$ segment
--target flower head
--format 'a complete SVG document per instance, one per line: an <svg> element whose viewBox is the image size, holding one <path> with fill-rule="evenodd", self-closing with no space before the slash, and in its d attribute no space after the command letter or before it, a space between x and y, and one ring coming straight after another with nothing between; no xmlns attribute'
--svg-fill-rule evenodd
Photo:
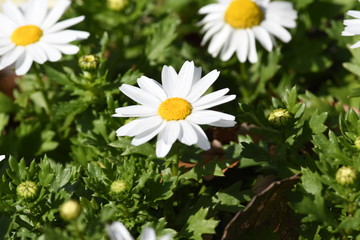
<svg viewBox="0 0 360 240"><path fill-rule="evenodd" d="M338 183L342 185L350 185L354 183L355 182L357 173L356 170L351 167L345 166L341 166L343 167L339 168L336 174L335 178Z"/></svg>
<svg viewBox="0 0 360 240"><path fill-rule="evenodd" d="M129 232L125 226L120 222L115 222L108 226L107 229L110 240L132 240L134 239ZM149 227L148 227L143 230L141 235L140 240L156 240L156 234L154 229ZM157 239L160 240L168 240L172 239L172 235L168 234Z"/></svg>
<svg viewBox="0 0 360 240"><path fill-rule="evenodd" d="M93 71L97 69L99 65L100 60L98 56L89 54L90 55L84 55L80 57L78 62L80 67L83 71Z"/></svg>
<svg viewBox="0 0 360 240"><path fill-rule="evenodd" d="M69 200L65 202L60 206L60 214L61 218L67 221L70 221L77 218L80 215L81 211L81 206L78 201L74 200Z"/></svg>
<svg viewBox="0 0 360 240"><path fill-rule="evenodd" d="M291 41L291 34L284 28L294 28L296 24L297 14L291 3L283 1L278 1L270 2L270 0L218 0L218 3L209 4L203 7L199 10L199 14L206 14L206 17L198 24L203 25L202 32L205 33L202 43L203 45L210 40L208 51L214 58L220 54L221 61L228 61L235 52L240 63L248 60L252 63L256 63L258 59L256 49L256 39L265 49L270 52L275 44L275 36L285 43Z"/></svg>
<svg viewBox="0 0 360 240"><path fill-rule="evenodd" d="M116 195L122 194L123 193L129 190L129 183L127 181L123 180L117 180L113 182L112 183L110 186L110 193Z"/></svg>
<svg viewBox="0 0 360 240"><path fill-rule="evenodd" d="M360 20L359 22L360 16L360 11L351 10L346 13L346 14L352 17L357 18L355 19L350 19L344 20L345 29L344 30L341 34L343 36L351 36L360 35L360 30L359 25L360 27ZM360 47L360 41L358 41L349 48L356 48Z"/></svg>
<svg viewBox="0 0 360 240"><path fill-rule="evenodd" d="M37 194L38 188L35 182L30 181L26 181L19 184L16 189L17 194L20 198L27 199L31 199L35 198Z"/></svg>
<svg viewBox="0 0 360 240"><path fill-rule="evenodd" d="M235 125L235 117L231 115L206 109L234 100L236 95L224 95L230 90L227 88L202 96L213 83L215 82L219 75L218 71L214 70L201 78L201 68L195 67L193 62L186 61L178 74L171 66L164 66L162 70L162 85L158 83L154 80L143 76L136 81L140 88L124 84L119 88L123 93L141 105L136 105L117 108L114 117L138 117L138 118L123 126L116 131L117 136L133 136L132 145L139 145L148 141L157 135L156 154L159 158L167 155L176 139L187 145L197 144L201 149L206 150L210 148L210 144L204 132L198 125L205 124L221 127L230 127Z"/></svg>
<svg viewBox="0 0 360 240"><path fill-rule="evenodd" d="M0 70L14 64L16 75L23 75L27 73L34 61L41 64L47 61L55 62L60 60L62 54L74 54L79 51L79 47L68 43L73 41L88 38L89 34L88 32L73 30L67 30L65 29L84 20L84 16L77 17L57 22L65 11L72 3L68 0L59 0L53 8L48 11L48 0L29 0L24 9L16 6L13 2L8 1L2 5L3 11L0 15L1 24L0 25Z"/></svg>
<svg viewBox="0 0 360 240"><path fill-rule="evenodd" d="M270 113L268 120L271 124L272 126L277 127L284 127L288 125L293 119L292 115L291 114L288 110L281 108L279 108Z"/></svg>

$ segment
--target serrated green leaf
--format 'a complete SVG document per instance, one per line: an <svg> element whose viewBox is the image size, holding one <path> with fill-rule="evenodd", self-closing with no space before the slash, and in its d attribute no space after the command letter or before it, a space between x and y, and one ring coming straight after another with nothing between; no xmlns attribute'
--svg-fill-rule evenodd
<svg viewBox="0 0 360 240"><path fill-rule="evenodd" d="M187 239L196 240L203 240L202 235L203 234L211 234L215 233L215 229L219 222L213 219L206 219L209 209L207 208L200 208L197 213L193 214L195 215L190 216L186 224L186 228L185 230L187 234Z"/></svg>

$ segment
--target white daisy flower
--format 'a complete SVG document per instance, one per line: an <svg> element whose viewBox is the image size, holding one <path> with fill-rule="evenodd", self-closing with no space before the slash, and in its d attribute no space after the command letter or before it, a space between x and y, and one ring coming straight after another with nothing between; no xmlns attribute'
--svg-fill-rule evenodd
<svg viewBox="0 0 360 240"><path fill-rule="evenodd" d="M120 222L115 222L108 226L107 230L109 235L110 240L134 240L134 239L129 232L125 226ZM141 235L140 240L156 240L156 234L154 229L149 227L148 227L143 230ZM165 235L160 238L157 239L159 240L169 240L173 237L169 234Z"/></svg>
<svg viewBox="0 0 360 240"><path fill-rule="evenodd" d="M344 30L341 34L343 36L351 36L360 35L360 11L351 10L346 13L346 14L352 17L357 18L355 19L350 19L344 20L345 29ZM360 41L357 42L351 46L349 47L352 48L356 48L360 47Z"/></svg>
<svg viewBox="0 0 360 240"><path fill-rule="evenodd" d="M117 136L133 136L132 145L140 145L148 141L157 135L156 154L159 158L167 155L176 139L187 145L191 145L196 144L204 150L210 149L210 144L204 132L198 125L207 124L212 126L227 127L231 127L236 124L234 116L227 114L206 109L234 100L236 95L224 95L230 90L227 88L202 96L213 83L215 82L219 75L219 71L214 70L201 78L201 68L195 67L193 62L186 61L183 65L178 75L172 66L164 66L162 70L162 86L154 80L143 76L136 81L140 88L125 84L120 87L120 90L129 97L140 104L126 107L117 108L114 117L138 117L138 118L123 126L116 131Z"/></svg>
<svg viewBox="0 0 360 240"><path fill-rule="evenodd" d="M89 38L89 33L84 31L68 30L64 30L84 20L84 16L76 17L58 22L61 16L70 5L72 1L66 0L59 0L54 7L48 11L47 4L48 0L29 0L25 11L18 7L13 2L8 1L2 5L3 12L0 15L0 70L14 64L16 75L23 75L27 73L32 65L33 61L42 64L47 61L55 62L60 60L62 54L74 54L79 51L79 47L68 43L77 40Z"/></svg>
<svg viewBox="0 0 360 240"><path fill-rule="evenodd" d="M27 0L10 0L12 2L18 6L27 2ZM49 0L48 5L48 7L53 7L58 0ZM7 0L0 0L0 4L2 4L6 2L7 1L9 0Z"/></svg>
<svg viewBox="0 0 360 240"><path fill-rule="evenodd" d="M0 155L0 161L1 161L5 159L5 155Z"/></svg>
<svg viewBox="0 0 360 240"><path fill-rule="evenodd" d="M210 40L208 51L214 58L220 54L221 61L226 61L230 59L232 55L236 52L237 57L240 62L244 62L248 60L252 63L257 62L258 58L256 48L256 39L269 53L276 44L274 36L284 42L290 42L291 36L286 28L294 28L296 25L297 13L293 8L292 3L284 1L278 1L270 2L270 0L218 0L218 3L209 4L203 7L199 10L199 14L206 14L205 18L198 24L203 25L201 32L205 34L201 44L204 45Z"/></svg>

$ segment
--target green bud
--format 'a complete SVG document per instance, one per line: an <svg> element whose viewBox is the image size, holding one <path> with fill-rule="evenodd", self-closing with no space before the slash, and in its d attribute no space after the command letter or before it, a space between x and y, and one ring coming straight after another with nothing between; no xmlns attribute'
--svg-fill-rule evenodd
<svg viewBox="0 0 360 240"><path fill-rule="evenodd" d="M288 110L281 108L279 108L270 113L268 120L272 126L277 127L284 127L288 125L292 122L293 118L291 114Z"/></svg>
<svg viewBox="0 0 360 240"><path fill-rule="evenodd" d="M354 141L354 145L359 151L360 149L360 137L356 138L355 143Z"/></svg>
<svg viewBox="0 0 360 240"><path fill-rule="evenodd" d="M98 59L100 58L95 55L84 55L79 58L79 64L80 68L84 71L93 71L97 69L99 65L100 60Z"/></svg>
<svg viewBox="0 0 360 240"><path fill-rule="evenodd" d="M80 215L81 211L81 206L78 201L74 200L69 200L65 202L60 206L60 217L65 220L68 221L74 220L75 219Z"/></svg>
<svg viewBox="0 0 360 240"><path fill-rule="evenodd" d="M107 0L107 4L108 8L109 9L113 11L119 11L125 8L128 4L128 0Z"/></svg>
<svg viewBox="0 0 360 240"><path fill-rule="evenodd" d="M30 181L26 181L17 186L16 191L18 196L23 199L32 199L36 197L38 188L35 182Z"/></svg>
<svg viewBox="0 0 360 240"><path fill-rule="evenodd" d="M129 183L127 181L123 180L117 180L113 182L112 183L110 187L110 193L114 195L118 195L123 193L129 190Z"/></svg>
<svg viewBox="0 0 360 240"><path fill-rule="evenodd" d="M338 183L342 185L352 185L355 181L357 176L356 170L350 167L344 166L340 168L339 168L336 174L335 178Z"/></svg>

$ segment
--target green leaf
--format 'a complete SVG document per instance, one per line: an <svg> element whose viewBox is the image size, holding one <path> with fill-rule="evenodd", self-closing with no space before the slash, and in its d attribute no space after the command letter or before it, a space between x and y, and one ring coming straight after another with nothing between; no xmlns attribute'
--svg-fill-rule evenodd
<svg viewBox="0 0 360 240"><path fill-rule="evenodd" d="M17 107L11 99L4 94L5 93L0 92L0 113L11 113L16 111L17 109Z"/></svg>
<svg viewBox="0 0 360 240"><path fill-rule="evenodd" d="M186 225L185 233L186 231L186 239L197 240L203 240L202 235L203 234L211 234L215 233L215 229L218 224L218 221L213 219L205 219L208 214L209 209L207 208L200 208L198 212L188 218Z"/></svg>

